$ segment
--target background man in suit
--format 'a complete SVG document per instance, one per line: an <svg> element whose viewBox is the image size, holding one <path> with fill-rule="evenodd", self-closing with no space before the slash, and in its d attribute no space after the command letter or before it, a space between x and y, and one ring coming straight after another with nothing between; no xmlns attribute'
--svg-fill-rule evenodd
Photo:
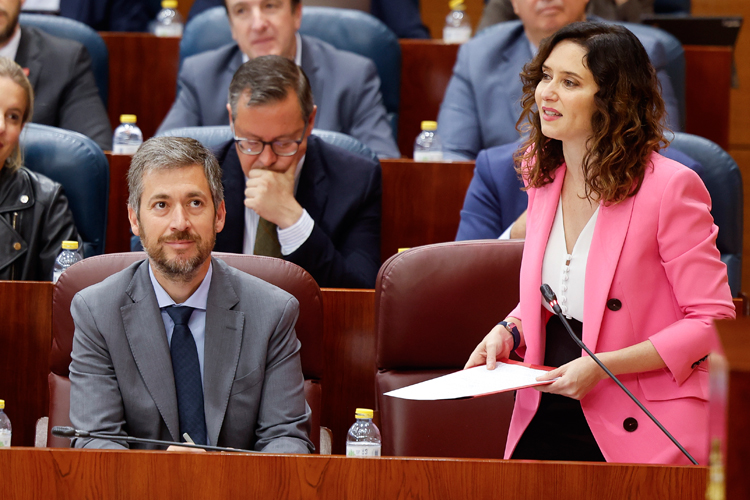
<svg viewBox="0 0 750 500"><path fill-rule="evenodd" d="M588 0L510 0L520 21L510 21L484 31L460 48L451 79L442 102L438 119L440 136L443 141L445 157L449 159L474 159L480 150L513 142L520 138L515 126L521 112L522 84L519 75L524 65L531 60L541 40L569 23L585 20ZM678 103L665 68L667 58L664 45L653 37L638 36L657 72L668 115L668 124L672 130L679 130L679 118Z"/></svg>
<svg viewBox="0 0 750 500"><path fill-rule="evenodd" d="M222 166L227 209L226 229L217 239L216 251L268 255L284 258L299 265L309 272L322 287L373 288L380 263L381 170L378 163L324 142L311 134L316 121L317 109L314 105L309 83L303 71L289 59L277 56L257 57L242 65L231 82L227 108L236 139L217 148L217 156Z"/></svg>
<svg viewBox="0 0 750 500"><path fill-rule="evenodd" d="M177 441L186 433L197 443L274 452L308 453L313 447L308 438L310 410L305 401L298 341L293 328L299 312L297 299L273 286L210 257L217 232L223 229L225 217L220 167L211 153L193 139L160 137L147 141L133 158L128 176L129 194L128 214L133 233L140 236L148 258L75 295L71 308L75 326L70 372L71 388L71 421L76 427L108 434ZM75 447L119 448L125 445L103 440L77 439Z"/></svg>
<svg viewBox="0 0 750 500"><path fill-rule="evenodd" d="M380 82L375 65L371 60L349 52L341 51L318 39L298 34L302 13L300 0L225 0L232 36L237 43L190 57L185 60L178 79L178 93L175 102L159 128L159 132L179 127L221 125L227 124L225 94L233 75L243 62L262 55L277 55L286 57L302 67L309 79L316 102L320 108L317 126L322 129L346 133L366 144L377 154L384 157L400 157L380 92Z"/></svg>
<svg viewBox="0 0 750 500"><path fill-rule="evenodd" d="M13 60L25 70L34 90L34 111L32 122L80 132L94 140L103 149L111 149L112 131L106 111L99 95L91 68L91 61L88 53L81 43L50 35L34 27L20 27L17 20L24 0L0 0L0 55Z"/></svg>

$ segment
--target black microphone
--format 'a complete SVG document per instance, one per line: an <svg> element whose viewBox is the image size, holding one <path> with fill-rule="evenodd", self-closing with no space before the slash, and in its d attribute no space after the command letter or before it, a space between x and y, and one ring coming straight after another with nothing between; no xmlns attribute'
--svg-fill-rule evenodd
<svg viewBox="0 0 750 500"><path fill-rule="evenodd" d="M549 285L543 284L541 287L541 293L550 306L560 319L571 337L606 373L640 408L659 428L680 450L694 465L700 465L690 454L673 436L618 379L592 352L574 333L563 313L559 305L555 294Z"/></svg>
<svg viewBox="0 0 750 500"><path fill-rule="evenodd" d="M123 441L131 443L152 444L167 446L172 445L190 448L197 448L204 449L208 451L215 451L249 453L261 453L257 451L196 444L176 442L152 439L138 438L125 435L117 435L105 434L76 429L72 427L64 426L55 426L50 430L53 436L67 438L91 438L102 439L112 441Z"/></svg>

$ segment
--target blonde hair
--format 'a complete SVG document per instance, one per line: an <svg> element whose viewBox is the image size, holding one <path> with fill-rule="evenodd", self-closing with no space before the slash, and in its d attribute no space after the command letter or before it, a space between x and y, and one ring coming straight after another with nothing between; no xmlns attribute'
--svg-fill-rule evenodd
<svg viewBox="0 0 750 500"><path fill-rule="evenodd" d="M4 57L0 57L0 78L7 78L21 87L26 96L26 105L22 120L22 126L29 122L33 114L33 89L28 79L20 66L12 60ZM16 171L22 164L22 158L20 146L17 142L15 147L5 162L3 166L11 172Z"/></svg>

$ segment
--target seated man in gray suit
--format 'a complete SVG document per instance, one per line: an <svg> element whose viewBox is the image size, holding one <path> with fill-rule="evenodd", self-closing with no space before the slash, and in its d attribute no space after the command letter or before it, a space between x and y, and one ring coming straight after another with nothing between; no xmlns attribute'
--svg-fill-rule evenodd
<svg viewBox="0 0 750 500"><path fill-rule="evenodd" d="M309 453L314 447L308 438L311 412L305 401L298 340L293 329L298 316L298 302L289 294L261 280L241 272L210 256L218 233L224 227L225 213L220 167L211 153L193 139L161 137L147 141L133 158L128 175L129 194L128 213L133 233L139 236L149 257L76 294L70 307L75 325L70 372L71 389L70 420L76 428L110 434L181 442L185 433L197 443L271 452ZM75 448L124 448L127 444L98 439L76 439Z"/></svg>
<svg viewBox="0 0 750 500"><path fill-rule="evenodd" d="M520 21L510 21L484 31L461 47L438 115L439 133L442 140L446 159L475 159L480 150L515 142L520 135L515 127L521 112L520 99L523 93L519 75L524 65L532 59L540 42L567 24L585 19L588 0L510 0ZM672 130L678 130L679 118L678 103L665 68L667 60L665 48L659 40L647 35L638 35L648 54L660 80L668 117L668 124Z"/></svg>
<svg viewBox="0 0 750 500"><path fill-rule="evenodd" d="M371 60L349 52L339 50L318 39L296 33L301 24L302 10L300 0L225 0L232 36L237 43L190 57L185 60L178 78L178 92L175 102L159 128L158 133L178 127L228 125L225 96L233 75L243 62L264 55L280 55L294 61L303 68L310 81L315 100L320 110L317 121L317 128L345 133L361 141L381 157L400 157L380 92L380 81L374 64Z"/></svg>
<svg viewBox="0 0 750 500"><path fill-rule="evenodd" d="M25 70L34 90L34 110L31 122L75 131L90 137L103 149L111 149L112 131L107 113L99 94L91 67L91 59L84 46L76 41L56 37L32 26L21 27L17 21L23 0L4 0L0 5L0 56L12 59Z"/></svg>

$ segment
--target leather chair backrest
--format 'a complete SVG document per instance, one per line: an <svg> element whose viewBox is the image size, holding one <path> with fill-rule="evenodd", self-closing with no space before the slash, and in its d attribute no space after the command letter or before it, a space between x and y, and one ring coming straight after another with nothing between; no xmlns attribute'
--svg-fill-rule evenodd
<svg viewBox="0 0 750 500"><path fill-rule="evenodd" d="M273 284L293 295L300 302L300 314L295 329L302 346L301 351L302 370L305 378L305 395L313 413L311 439L318 450L322 392L320 384L324 366L322 297L318 285L308 273L298 266L285 260L266 257L235 254L214 253L213 256L223 260L229 265ZM49 428L59 425L70 425L69 416L70 383L68 379L74 329L74 325L70 310L72 299L78 291L97 283L109 276L146 257L144 252L108 254L84 260L72 266L61 277L54 287L52 316L53 328L53 342L50 357L50 415ZM48 436L48 447L69 447L68 441Z"/></svg>
<svg viewBox="0 0 750 500"><path fill-rule="evenodd" d="M70 39L79 42L85 46L91 58L92 64L92 69L100 96L106 108L108 103L109 61L108 49L101 36L88 25L72 19L52 15L21 13L19 19L20 24L38 28L54 36Z"/></svg>
<svg viewBox="0 0 750 500"><path fill-rule="evenodd" d="M437 244L414 248L393 256L381 266L376 285L376 313L377 359L376 390L383 440L383 454L401 456L438 456L488 458L502 458L513 405L513 393L505 393L468 400L446 401L411 401L382 396L385 392L462 369L472 351L485 335L517 305L523 241L480 240Z"/></svg>
<svg viewBox="0 0 750 500"><path fill-rule="evenodd" d="M99 146L91 139L79 133L54 127L31 123L27 123L24 127L20 140L25 166L31 170L44 175L61 184L64 188L75 223L83 242L83 250L86 257L104 253L106 233L109 187L109 164Z"/></svg>
<svg viewBox="0 0 750 500"><path fill-rule="evenodd" d="M701 176L711 197L712 203L711 212L719 229L717 244L722 260L727 266L730 289L735 297L741 292L743 237L743 187L741 174L737 164L720 146L705 138L690 134L676 132L669 146L684 153L703 165Z"/></svg>
<svg viewBox="0 0 750 500"><path fill-rule="evenodd" d="M357 10L326 7L303 7L303 11L300 34L312 36L322 40L341 50L346 50L369 58L374 61L381 83L381 91L392 127L396 138L400 95L401 63L401 51L398 38L386 25L372 15ZM234 42L231 35L226 9L222 5L205 10L191 19L186 25L180 45L180 66L185 58L204 51L215 49Z"/></svg>
<svg viewBox="0 0 750 500"><path fill-rule="evenodd" d="M207 126L203 127L185 127L169 130L158 134L162 136L181 137L189 137L197 140L203 144L206 148L214 148L232 139L233 135L229 126ZM373 160L378 161L377 157L371 149L363 143L349 135L338 132L318 129L313 129L312 133L328 143L339 147Z"/></svg>

